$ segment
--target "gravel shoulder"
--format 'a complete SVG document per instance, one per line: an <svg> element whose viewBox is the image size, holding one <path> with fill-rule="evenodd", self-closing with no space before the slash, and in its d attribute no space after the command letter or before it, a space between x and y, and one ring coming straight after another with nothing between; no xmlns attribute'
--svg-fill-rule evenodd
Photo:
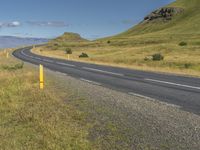
<svg viewBox="0 0 200 150"><path fill-rule="evenodd" d="M68 104L76 106L76 108L80 110L86 114L86 122L90 125L89 129L90 129L88 137L94 144L97 149L118 149L151 150L169 149L172 150L196 150L200 149L200 116L184 111L178 107L154 100L146 99L113 90L79 80L66 75L65 74L53 72L49 70L45 70L47 75L46 79L52 86L56 86L56 90L62 91L63 100ZM64 91L67 91L71 94L66 95Z"/></svg>

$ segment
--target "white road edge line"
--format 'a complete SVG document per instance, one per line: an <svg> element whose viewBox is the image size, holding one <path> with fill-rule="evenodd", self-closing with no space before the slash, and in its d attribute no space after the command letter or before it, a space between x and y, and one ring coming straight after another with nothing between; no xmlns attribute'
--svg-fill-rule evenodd
<svg viewBox="0 0 200 150"><path fill-rule="evenodd" d="M66 66L75 67L75 65L63 63L57 62L55 63L57 64Z"/></svg>
<svg viewBox="0 0 200 150"><path fill-rule="evenodd" d="M30 56L24 53L24 50L22 50L21 53L25 56L35 59L44 61L45 62L53 63L53 61L51 60L46 59L42 59L37 57ZM75 65L63 63L57 62L55 63L57 64L66 66L75 67Z"/></svg>
<svg viewBox="0 0 200 150"><path fill-rule="evenodd" d="M153 101L153 102L157 102L161 104L165 104L164 105L173 107L181 109L180 108L182 107L174 104L170 104L166 102L160 101L149 97L138 94L131 92L130 92L127 94L134 96L141 98L142 98Z"/></svg>
<svg viewBox="0 0 200 150"><path fill-rule="evenodd" d="M37 58L39 57L30 56L24 53L24 50L22 50L21 53L25 56L38 60L41 60L45 62L52 63L54 62L52 60Z"/></svg>
<svg viewBox="0 0 200 150"><path fill-rule="evenodd" d="M92 84L99 85L100 87L101 84L100 83L89 80L82 78L79 79L82 81L87 82Z"/></svg>
<svg viewBox="0 0 200 150"><path fill-rule="evenodd" d="M83 69L88 70L99 72L105 73L108 74L116 75L120 76L124 76L124 74L121 74L107 71L97 69L85 67L82 67Z"/></svg>
<svg viewBox="0 0 200 150"><path fill-rule="evenodd" d="M200 90L200 87L198 87L187 85L181 84L170 82L158 80L150 79L146 78L145 80L148 81L160 83L162 83L170 85L175 85L176 86L189 88L194 89Z"/></svg>
<svg viewBox="0 0 200 150"><path fill-rule="evenodd" d="M137 97L144 98L150 100L155 101L155 99L145 96L131 92L130 92L127 94L132 95Z"/></svg>
<svg viewBox="0 0 200 150"><path fill-rule="evenodd" d="M68 76L68 74L56 71L56 73L66 76Z"/></svg>

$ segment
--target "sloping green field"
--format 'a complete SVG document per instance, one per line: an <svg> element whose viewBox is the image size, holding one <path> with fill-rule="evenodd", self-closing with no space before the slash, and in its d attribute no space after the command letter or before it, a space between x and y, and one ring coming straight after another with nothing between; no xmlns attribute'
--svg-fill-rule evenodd
<svg viewBox="0 0 200 150"><path fill-rule="evenodd" d="M181 8L185 10L181 13L175 16L173 16L173 18L171 21L163 22L162 21L146 23L141 23L137 25L125 32L110 38L124 37L128 37L138 35L147 34L151 33L152 35L161 34L170 34L174 35L181 34L196 34L194 35L200 34L200 0L177 0L177 1L165 7L170 7Z"/></svg>

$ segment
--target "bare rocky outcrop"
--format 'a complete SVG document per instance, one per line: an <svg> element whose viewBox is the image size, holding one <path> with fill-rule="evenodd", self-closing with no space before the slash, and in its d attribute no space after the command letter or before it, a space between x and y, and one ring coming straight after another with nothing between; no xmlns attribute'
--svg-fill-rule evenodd
<svg viewBox="0 0 200 150"><path fill-rule="evenodd" d="M162 8L161 8L157 10L154 11L150 14L144 18L144 22L147 22L159 20L168 21L172 19L173 17L174 16L183 12L185 10L182 8L168 7L164 7Z"/></svg>

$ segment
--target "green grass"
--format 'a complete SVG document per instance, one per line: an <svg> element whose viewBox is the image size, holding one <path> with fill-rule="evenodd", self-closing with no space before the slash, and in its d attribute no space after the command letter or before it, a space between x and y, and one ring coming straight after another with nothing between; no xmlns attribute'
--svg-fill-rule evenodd
<svg viewBox="0 0 200 150"><path fill-rule="evenodd" d="M173 34L177 35L180 34L200 34L199 28L200 22L199 16L200 14L200 1L198 0L178 0L173 3L172 3L165 7L174 7L183 8L184 10L184 12L180 14L173 17L172 21L164 22L161 21L157 22L144 23L140 24L137 25L125 32L116 36L110 38L126 37L145 34L150 34L155 35L164 34L168 35Z"/></svg>

